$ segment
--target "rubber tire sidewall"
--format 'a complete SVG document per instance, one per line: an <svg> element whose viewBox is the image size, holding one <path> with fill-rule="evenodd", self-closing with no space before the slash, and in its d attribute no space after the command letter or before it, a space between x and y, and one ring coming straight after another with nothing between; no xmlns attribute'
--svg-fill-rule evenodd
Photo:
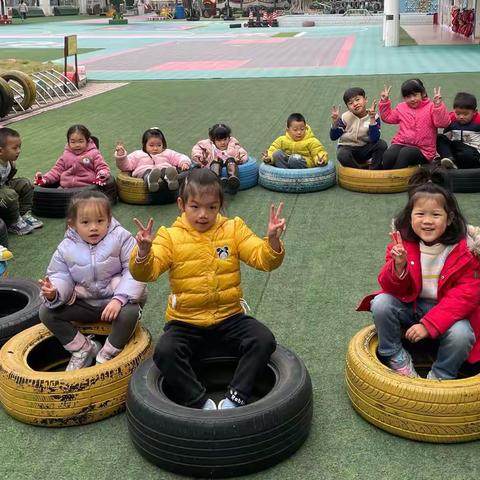
<svg viewBox="0 0 480 480"><path fill-rule="evenodd" d="M302 361L284 347L279 345L269 361L277 375L275 385L267 395L253 403L237 409L222 411L207 411L180 406L168 399L158 386L161 382L161 374L150 359L136 370L131 380L127 400L127 416L130 435L137 450L148 460L166 470L196 477L223 478L252 473L274 465L289 456L300 447L308 435L313 412L312 389L310 377ZM261 449L270 444L266 455Z"/></svg>
<svg viewBox="0 0 480 480"><path fill-rule="evenodd" d="M5 247L8 248L9 241L8 240L8 230L6 225L4 221L0 217L0 245Z"/></svg>
<svg viewBox="0 0 480 480"><path fill-rule="evenodd" d="M480 168L475 168L473 169L448 169L446 174L451 183L452 190L456 193L475 193L480 192Z"/></svg>
<svg viewBox="0 0 480 480"><path fill-rule="evenodd" d="M28 301L26 306L12 314L0 318L0 347L13 336L26 329L40 322L38 314L42 301L40 297L40 289L37 283L28 279L1 278L0 282L0 290L5 291L18 291L27 297Z"/></svg>
<svg viewBox="0 0 480 480"><path fill-rule="evenodd" d="M18 420L29 424L50 427L60 427L87 424L112 416L124 410L128 384L132 373L143 360L151 355L151 336L147 329L139 324L128 343L119 355L103 364L72 371L48 372L33 370L27 363L29 353L44 340L54 335L41 323L18 334L9 340L0 351L0 400L7 413ZM111 323L103 323L77 325L82 333L87 334L108 335L111 330Z"/></svg>
<svg viewBox="0 0 480 480"><path fill-rule="evenodd" d="M113 206L117 200L117 190L115 178L111 176L107 181L106 185L102 187L93 184L80 187L67 188L34 186L32 213L37 216L47 218L65 218L71 199L75 194L86 191L94 191L98 190L105 194L109 199Z"/></svg>
<svg viewBox="0 0 480 480"><path fill-rule="evenodd" d="M480 375L463 379L439 381L420 378L409 378L398 374L381 363L376 356L378 341L374 325L363 329L352 338L348 347L346 361L346 374L347 392L354 408L367 421L388 432L409 439L435 443L455 443L480 439Z"/></svg>
<svg viewBox="0 0 480 480"><path fill-rule="evenodd" d="M329 162L326 166L301 169L291 169L279 168L263 163L259 166L259 184L265 188L270 190L289 193L304 193L324 190L335 185L336 181L335 167L333 163Z"/></svg>

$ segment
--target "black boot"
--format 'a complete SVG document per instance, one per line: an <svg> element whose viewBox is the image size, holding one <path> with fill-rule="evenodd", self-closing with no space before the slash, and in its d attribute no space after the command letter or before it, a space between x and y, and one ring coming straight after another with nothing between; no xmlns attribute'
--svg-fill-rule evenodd
<svg viewBox="0 0 480 480"><path fill-rule="evenodd" d="M232 193L236 193L240 186L240 181L238 177L238 173L239 171L238 166L233 158L229 158L226 162L227 176L228 178L227 183L228 187Z"/></svg>

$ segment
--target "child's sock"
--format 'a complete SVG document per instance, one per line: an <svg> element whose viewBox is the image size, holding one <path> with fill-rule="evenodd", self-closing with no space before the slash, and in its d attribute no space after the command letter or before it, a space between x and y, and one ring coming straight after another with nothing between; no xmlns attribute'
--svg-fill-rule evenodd
<svg viewBox="0 0 480 480"><path fill-rule="evenodd" d="M110 343L108 337L104 345L98 353L96 357L96 363L98 364L102 364L110 360L118 355L123 349L120 349L115 347Z"/></svg>

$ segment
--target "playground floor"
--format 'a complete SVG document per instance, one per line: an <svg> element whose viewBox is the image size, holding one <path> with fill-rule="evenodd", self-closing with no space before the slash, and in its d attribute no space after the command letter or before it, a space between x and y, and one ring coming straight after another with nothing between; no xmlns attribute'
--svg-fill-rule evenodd
<svg viewBox="0 0 480 480"><path fill-rule="evenodd" d="M441 39L446 33L429 25L405 28L421 41L431 43L438 39L443 43L448 40L449 45L412 45L386 49L382 45L382 25L333 26L269 28L229 28L229 22L218 21L164 21L150 22L142 17L129 17L129 25L109 26L107 18L95 18L73 21L46 23L16 24L0 29L0 43L3 48L62 48L64 35L77 34L79 46L98 50L79 55L79 62L87 66L89 80L197 79L220 78L250 78L353 75L442 73L455 72L476 72L480 63L480 48L476 45L461 43L458 38Z"/></svg>
<svg viewBox="0 0 480 480"><path fill-rule="evenodd" d="M105 26L106 20L39 22L0 29L0 48L27 49L30 56L49 48L57 55L65 34L79 34L79 47L103 49L81 55L80 63L87 63L88 78L123 81L123 86L12 124L23 135L22 153L17 165L20 175L32 178L35 172L48 170L64 149L66 128L75 123L85 123L100 140L100 148L115 173L114 145L121 140L129 151L138 148L143 130L159 125L165 133L169 147L187 154L195 142L207 135L208 127L217 122L228 123L251 155L257 158L284 129L287 116L295 110L303 113L334 161L336 146L328 140L331 105L340 104L344 89L356 85L364 87L371 97L377 96L385 84L392 85L392 98L398 98L401 83L413 75L422 77L429 92L439 84L448 106L459 89L480 93L479 60L454 71L455 55L478 55L478 45L420 46L381 49L381 31L376 27L320 27L279 43L273 35L303 30L285 29L234 32L221 22L198 22L194 29L189 22L154 24L133 20L127 28ZM350 406L344 379L345 354L349 340L359 330L372 322L370 314L354 312L363 295L377 288L376 276L383 261L391 219L405 204L406 194L375 195L350 192L335 186L325 191L301 195L271 192L258 186L232 197L227 195L225 209L227 216L240 215L258 235L265 233L269 204L284 202L287 227L284 239L287 253L283 266L270 274L242 268L242 286L252 314L270 326L279 342L295 352L304 360L313 381L314 415L310 437L295 455L273 468L245 478L263 480L478 480L479 442L452 445L428 444L406 440L384 432L359 417ZM185 478L162 471L142 458L130 443L125 414L85 426L51 429L30 426L12 419L0 408L2 443L0 450L0 476L2 480L173 480ZM31 235L9 238L14 257L9 263L10 277L41 278L55 249L65 232L64 219L44 219L45 226ZM270 48L270 54L263 53L264 65L248 69L248 63L231 69L163 70L156 67L170 62L191 61L185 43L193 47L196 42L209 49L197 49L195 61L240 61L233 54L237 49L258 65L261 48ZM133 217L154 218L156 227L171 224L178 213L175 205L139 206L117 203L112 214L130 231L134 231ZM169 278L165 275L149 287L149 296L142 319L156 341L161 333ZM297 65L315 61L312 54L292 48L309 39L314 49L329 39L332 50L316 61L338 63L344 47L343 66L309 66L302 75ZM469 223L480 225L478 194L458 194L459 203ZM120 65L130 50L137 49L139 58L130 57L139 70L114 69L113 59ZM184 54L185 57L163 56L162 43ZM389 142L396 129L385 124L381 136ZM289 45L291 55L276 59L276 53ZM211 58L220 46L225 58ZM267 43L237 43L254 39ZM340 48L330 39L337 38Z"/></svg>

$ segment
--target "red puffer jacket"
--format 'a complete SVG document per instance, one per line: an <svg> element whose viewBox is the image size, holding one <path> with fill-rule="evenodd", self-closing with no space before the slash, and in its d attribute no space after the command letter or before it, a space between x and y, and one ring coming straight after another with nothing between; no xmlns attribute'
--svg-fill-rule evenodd
<svg viewBox="0 0 480 480"><path fill-rule="evenodd" d="M440 275L438 286L438 303L420 320L433 339L444 333L457 321L464 319L469 319L475 334L476 341L467 360L472 363L480 361L480 259L476 256L480 255L480 228L469 226L467 239L462 239L449 254ZM378 280L382 289L364 297L357 309L359 311L370 311L370 301L379 293L387 293L406 303L415 302L422 290L422 278L419 243L404 241L404 246L407 251L407 272L404 278L400 279L394 271L394 263L390 253L393 244L388 245L386 253L386 262L379 273Z"/></svg>

